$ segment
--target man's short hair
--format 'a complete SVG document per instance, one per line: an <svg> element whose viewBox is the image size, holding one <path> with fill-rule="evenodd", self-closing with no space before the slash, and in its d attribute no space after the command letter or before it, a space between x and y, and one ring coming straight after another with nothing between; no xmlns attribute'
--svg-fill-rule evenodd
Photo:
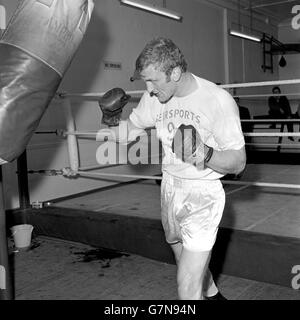
<svg viewBox="0 0 300 320"><path fill-rule="evenodd" d="M150 65L154 65L159 71L165 72L169 77L172 71L175 67L180 67L182 72L187 72L187 64L185 60L184 56L180 50L171 39L160 37L152 40L147 44L138 57L136 61L136 71L134 72L140 73L146 68Z"/></svg>

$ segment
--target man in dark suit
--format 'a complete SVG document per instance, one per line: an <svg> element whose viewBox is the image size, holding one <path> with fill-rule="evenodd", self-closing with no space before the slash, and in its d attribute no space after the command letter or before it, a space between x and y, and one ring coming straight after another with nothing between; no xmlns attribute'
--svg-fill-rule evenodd
<svg viewBox="0 0 300 320"><path fill-rule="evenodd" d="M286 96L276 96L277 95L281 94L281 92L280 88L276 86L277 87L273 87L272 92L275 96L271 96L268 100L269 112L270 117L273 119L290 119L292 118L292 114L290 105L289 101ZM288 122L287 126L288 132L293 132L293 124ZM273 123L270 128L274 129L277 126ZM294 141L293 137L288 137L288 139Z"/></svg>

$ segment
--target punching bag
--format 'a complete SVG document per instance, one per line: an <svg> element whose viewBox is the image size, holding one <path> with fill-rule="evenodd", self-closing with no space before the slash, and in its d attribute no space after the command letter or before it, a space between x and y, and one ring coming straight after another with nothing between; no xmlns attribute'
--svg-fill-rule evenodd
<svg viewBox="0 0 300 320"><path fill-rule="evenodd" d="M37 127L43 115L55 94L60 83L74 56L87 29L94 6L93 0L21 0L0 41L0 165L6 162L11 162L23 152Z"/></svg>

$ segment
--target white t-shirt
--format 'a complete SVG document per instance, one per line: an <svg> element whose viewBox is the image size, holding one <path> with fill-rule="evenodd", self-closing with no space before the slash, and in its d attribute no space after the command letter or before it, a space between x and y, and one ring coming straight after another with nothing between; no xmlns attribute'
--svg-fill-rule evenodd
<svg viewBox="0 0 300 320"><path fill-rule="evenodd" d="M162 166L162 170L176 177L188 179L207 179L211 180L218 179L223 175L209 168L199 169L189 163L185 163L177 159L171 148L173 139L177 129L181 124L194 126L198 131L203 142L214 149L219 151L226 150L237 150L242 148L245 143L240 121L238 107L232 97L228 92L211 82L193 75L198 83L198 89L186 96L182 97L172 97L167 103L163 104L154 96L152 98L146 90L137 106L132 112L129 118L136 127L143 129L155 126L157 131L157 136L161 140L164 152Z"/></svg>

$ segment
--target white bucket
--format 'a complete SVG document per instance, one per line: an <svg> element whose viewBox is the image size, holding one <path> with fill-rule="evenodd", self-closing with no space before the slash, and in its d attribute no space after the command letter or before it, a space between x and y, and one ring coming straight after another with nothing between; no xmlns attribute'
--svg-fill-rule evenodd
<svg viewBox="0 0 300 320"><path fill-rule="evenodd" d="M23 224L21 225L16 225L11 228L11 230L14 240L16 249L17 248L21 248L23 249L29 247L31 243L31 236L33 228L33 226L28 224Z"/></svg>

